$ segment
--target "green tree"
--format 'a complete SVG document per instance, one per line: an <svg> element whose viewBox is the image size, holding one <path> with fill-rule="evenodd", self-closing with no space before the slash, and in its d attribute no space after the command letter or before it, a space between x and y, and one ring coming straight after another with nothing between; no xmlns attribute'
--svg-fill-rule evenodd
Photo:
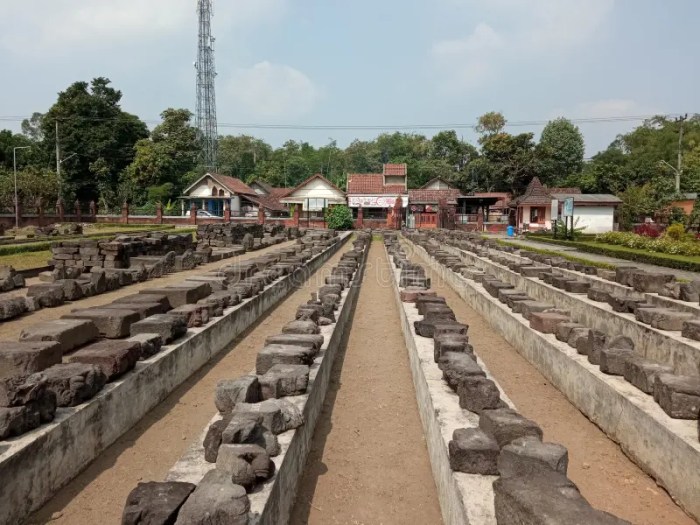
<svg viewBox="0 0 700 525"><path fill-rule="evenodd" d="M61 166L62 192L68 201L75 197L83 201L98 199L98 185L90 166L102 158L109 178L109 187L117 187L120 172L130 164L134 156L134 145L138 140L148 136L148 130L145 124L137 117L123 111L120 106L121 92L110 87L109 78L94 78L91 83L76 82L60 93L57 100L42 118L37 120L39 127L37 131L42 137L41 147L46 157L55 160L56 123L58 123L60 148L65 161Z"/></svg>
<svg viewBox="0 0 700 525"><path fill-rule="evenodd" d="M540 141L537 147L537 154L539 162L539 177L542 182L550 186L559 186L570 177L578 175L582 170L584 162L584 153L585 149L584 140L579 128L566 119L559 118L549 122L542 131Z"/></svg>
<svg viewBox="0 0 700 525"><path fill-rule="evenodd" d="M530 133L511 135L507 133L499 133L486 136L482 142L482 155L477 164L477 168L481 173L483 187L488 191L508 191L515 195L522 193L530 181L538 172L538 163L535 152L534 134Z"/></svg>
<svg viewBox="0 0 700 525"><path fill-rule="evenodd" d="M352 211L345 205L336 205L326 209L326 223L329 229L344 230L352 229L353 225Z"/></svg>
<svg viewBox="0 0 700 525"><path fill-rule="evenodd" d="M488 136L489 135L494 135L502 132L506 125L507 121L502 113L491 111L479 117L475 129L477 133Z"/></svg>

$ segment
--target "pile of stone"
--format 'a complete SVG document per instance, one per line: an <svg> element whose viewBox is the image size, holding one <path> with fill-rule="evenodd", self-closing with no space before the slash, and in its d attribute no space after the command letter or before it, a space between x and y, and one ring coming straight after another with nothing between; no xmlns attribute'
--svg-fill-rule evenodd
<svg viewBox="0 0 700 525"><path fill-rule="evenodd" d="M5 292L10 291L16 288L21 288L25 286L25 281L24 276L16 271L12 266L0 265L0 292Z"/></svg>
<svg viewBox="0 0 700 525"><path fill-rule="evenodd" d="M534 299L508 283L503 282L492 276L467 269L455 270L448 262L453 256L438 247L437 243L420 238L420 243L436 260L466 278L480 283L489 294L529 321L531 328L542 333L555 335L558 340L566 343L580 354L586 356L589 363L598 366L604 374L622 377L631 384L646 394L651 395L670 418L700 420L700 376L675 374L672 366L649 359L636 352L633 341L628 337L608 334L588 327L572 319L571 312ZM660 308L648 302L643 293L622 294L610 294L596 287L572 291L570 277L557 275L549 269L538 273L544 281L573 293L586 293L589 299L610 304L614 311L633 314L638 321L661 330L680 331L684 337L700 341L700 322L695 314L667 308ZM617 269L617 279L620 284L633 283L633 287L641 292L652 293L671 281L671 276L639 271L635 268L622 267Z"/></svg>
<svg viewBox="0 0 700 525"><path fill-rule="evenodd" d="M262 238L264 233L263 229L263 225L253 224L239 224L231 222L226 224L219 224L199 225L197 228L197 236L198 244L203 245L217 247L243 246L244 237L248 235L253 238Z"/></svg>
<svg viewBox="0 0 700 525"><path fill-rule="evenodd" d="M350 285L370 238L367 234L359 234L352 251L346 252L318 292L313 294L311 300L298 307L294 320L283 326L280 334L268 337L257 357L255 370L251 374L235 379L222 380L217 384L214 401L221 417L208 428L203 444L205 461L216 464L197 485L178 481L140 483L128 496L122 518L122 525L140 524L143 516L158 515L168 519L162 522L189 524L208 522L246 524L251 520L248 494L275 475L275 464L272 459L282 452L278 436L304 424L304 396L309 388L311 368L325 341L319 327L333 324L343 289ZM286 258L290 271L303 263L290 253ZM329 241L333 238L327 231L312 235L315 240ZM310 251L304 247L302 253Z"/></svg>
<svg viewBox="0 0 700 525"><path fill-rule="evenodd" d="M406 268L410 269L409 276L419 273L420 266L409 262L405 254L395 241L387 239L388 248L396 266L401 269L400 285L402 301L413 303L422 319L414 322L415 335L433 339L433 357L447 384L458 397L461 408L478 416L478 426L454 430L448 449L450 465L453 471L473 475L498 476L493 485L496 520L498 524L533 523L564 523L619 524L627 523L605 512L594 509L580 493L574 483L567 478L568 450L560 444L544 442L542 430L535 422L524 417L502 400L498 386L485 373L478 361L468 335L468 326L457 321L454 313L444 298L429 290L407 292L408 282L403 281ZM440 250L434 243L425 243L423 247L454 272L460 273L465 266L459 258ZM513 288L495 286L490 293L500 293Z"/></svg>

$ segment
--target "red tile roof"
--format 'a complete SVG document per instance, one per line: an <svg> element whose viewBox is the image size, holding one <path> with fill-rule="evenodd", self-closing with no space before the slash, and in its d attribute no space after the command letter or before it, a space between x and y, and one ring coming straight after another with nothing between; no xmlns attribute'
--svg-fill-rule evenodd
<svg viewBox="0 0 700 525"><path fill-rule="evenodd" d="M278 198L271 195L252 194L254 195L245 195L246 199L262 207L271 211L286 211L287 209L283 204L279 202Z"/></svg>
<svg viewBox="0 0 700 525"><path fill-rule="evenodd" d="M271 187L270 190L270 195L276 198L282 198L286 196L291 192L295 189L294 188L276 187Z"/></svg>
<svg viewBox="0 0 700 525"><path fill-rule="evenodd" d="M348 174L347 185L347 194L405 194L406 190L403 185L392 185L384 186L384 175L380 174Z"/></svg>
<svg viewBox="0 0 700 525"><path fill-rule="evenodd" d="M534 177L527 187L524 194L518 197L511 202L512 206L530 205L543 206L550 205L552 201L552 194L557 193L581 194L580 188L548 188L541 183L538 177Z"/></svg>
<svg viewBox="0 0 700 525"><path fill-rule="evenodd" d="M409 203L424 204L437 204L441 199L445 199L448 204L456 204L456 198L462 196L461 191L457 189L429 190L431 189L408 189L409 199Z"/></svg>
<svg viewBox="0 0 700 525"><path fill-rule="evenodd" d="M251 195L256 195L255 191L242 181L240 179L228 176L217 174L212 173L211 176L225 186L231 191L238 194Z"/></svg>
<svg viewBox="0 0 700 525"><path fill-rule="evenodd" d="M407 176L407 163L402 163L400 164L383 164L383 174L391 176Z"/></svg>
<svg viewBox="0 0 700 525"><path fill-rule="evenodd" d="M482 197L495 197L499 199L491 208L507 208L511 200L511 194L506 192L475 192L473 196Z"/></svg>

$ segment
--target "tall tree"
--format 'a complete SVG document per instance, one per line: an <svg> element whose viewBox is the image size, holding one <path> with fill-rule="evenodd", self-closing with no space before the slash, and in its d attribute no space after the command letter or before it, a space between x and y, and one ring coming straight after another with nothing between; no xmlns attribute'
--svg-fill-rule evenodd
<svg viewBox="0 0 700 525"><path fill-rule="evenodd" d="M256 168L258 164L267 160L272 156L272 147L264 141L248 135L243 135L233 136L232 135L220 137L218 147L218 155L219 171L224 174L240 178L243 180L249 180L255 177Z"/></svg>
<svg viewBox="0 0 700 525"><path fill-rule="evenodd" d="M537 147L537 154L539 162L539 177L543 183L552 186L561 185L566 179L581 172L583 167L585 146L583 137L578 127L572 124L572 122L564 118L559 118L549 122L542 131L540 141Z"/></svg>
<svg viewBox="0 0 700 525"><path fill-rule="evenodd" d="M478 133L486 136L501 133L505 127L507 122L502 113L491 111L493 112L488 112L479 117L475 129Z"/></svg>
<svg viewBox="0 0 700 525"><path fill-rule="evenodd" d="M58 95L58 100L40 120L40 132L43 138L42 147L47 157L55 160L56 126L58 122L58 141L61 152L61 158L67 160L61 166L62 193L69 198L77 197L81 200L97 199L98 195L98 184L91 166L98 161L104 168L111 187L117 186L119 175L134 157L134 145L138 140L148 136L148 128L139 118L122 110L120 106L121 92L110 87L110 79L99 77L89 82L76 82Z"/></svg>

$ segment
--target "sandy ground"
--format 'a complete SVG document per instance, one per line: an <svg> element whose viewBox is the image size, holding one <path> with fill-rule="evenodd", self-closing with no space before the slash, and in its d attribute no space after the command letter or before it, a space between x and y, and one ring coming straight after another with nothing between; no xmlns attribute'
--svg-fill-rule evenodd
<svg viewBox="0 0 700 525"><path fill-rule="evenodd" d="M382 243L374 241L370 249L367 266L346 350L338 356L332 374L330 386L317 426L291 520L291 524L438 524L442 522L437 496L416 403L416 398L398 314L386 276L390 274Z"/></svg>
<svg viewBox="0 0 700 525"><path fill-rule="evenodd" d="M435 290L446 299L459 321L468 324L470 340L479 356L523 415L537 422L543 430L545 440L559 443L569 448L569 477L593 506L640 525L683 525L696 523L673 502L670 496L624 454L619 447L577 409L508 343L491 329L487 320L475 311L430 269L426 268ZM416 255L409 257L416 262L422 263Z"/></svg>
<svg viewBox="0 0 700 525"><path fill-rule="evenodd" d="M173 273L164 277L130 285L113 291L72 302L68 302L61 306L54 308L45 308L5 322L0 322L0 339L16 340L23 328L42 321L57 319L77 308L90 308L110 303L117 298L137 293L140 289L157 288L178 283L185 280L189 276L196 275L244 260L257 257L273 251L278 248L294 244L296 241L288 241L276 245L223 260L202 265L192 270ZM26 295L26 288L7 293L14 295ZM39 283L38 278L29 279L28 284Z"/></svg>
<svg viewBox="0 0 700 525"><path fill-rule="evenodd" d="M139 481L163 480L169 470L180 458L216 412L213 401L215 386L219 380L244 375L254 369L257 352L261 349L266 337L279 333L282 326L293 319L298 305L308 300L311 292L317 290L343 252L342 247L324 266L263 319L232 343L229 349L221 353L219 357L198 371L104 452L83 472L29 519L27 523L47 523L68 525L119 524L126 497ZM160 279L146 284L159 285L166 279ZM265 252L261 250L247 255L254 256ZM134 287L129 287L123 292L131 294ZM184 272L175 275L182 279Z"/></svg>

